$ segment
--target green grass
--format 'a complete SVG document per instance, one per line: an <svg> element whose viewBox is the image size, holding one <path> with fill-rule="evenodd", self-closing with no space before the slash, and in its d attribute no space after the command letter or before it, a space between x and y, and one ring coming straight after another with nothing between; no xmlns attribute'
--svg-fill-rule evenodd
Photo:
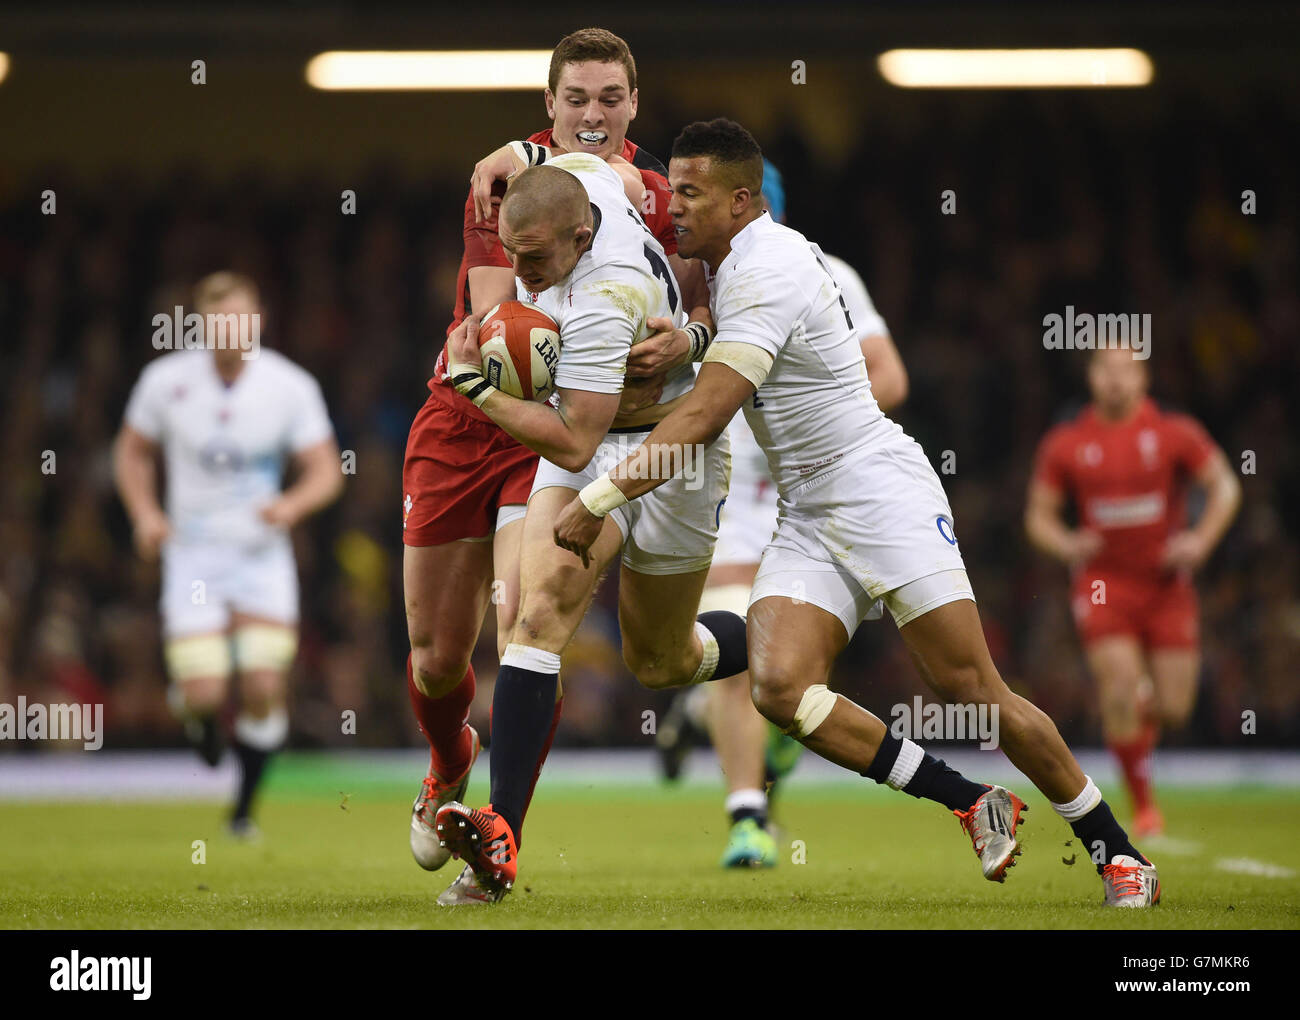
<svg viewBox="0 0 1300 1020"><path fill-rule="evenodd" d="M1166 901L1153 911L1107 911L1101 907L1102 886L1085 858L1067 867L1069 830L1036 795L1022 832L1026 852L1003 887L983 881L966 837L942 809L867 785L791 789L778 807L785 833L782 864L773 871L723 872L716 864L727 832L718 792L699 785L683 788L542 784L528 822L518 885L502 904L492 908L439 909L433 899L457 874L457 862L432 875L414 865L406 845L409 802L416 786L299 757L274 772L260 810L264 841L248 846L222 836L219 805L163 803L10 803L0 806L0 927L9 928L1129 928L1295 928L1300 920L1300 879L1226 873L1213 867L1219 857L1247 857L1300 872L1300 791L1170 791L1162 799L1172 836L1185 842L1181 854L1149 852L1161 869ZM192 863L192 840L206 840L206 863ZM803 841L807 863L790 863L794 839ZM486 799L485 776L476 776L470 800Z"/></svg>

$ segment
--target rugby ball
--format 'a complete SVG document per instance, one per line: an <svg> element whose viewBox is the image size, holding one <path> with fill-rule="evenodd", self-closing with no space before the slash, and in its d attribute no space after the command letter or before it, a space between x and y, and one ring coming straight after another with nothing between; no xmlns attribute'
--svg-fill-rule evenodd
<svg viewBox="0 0 1300 1020"><path fill-rule="evenodd" d="M490 384L511 396L525 400L546 401L555 390L555 377L560 351L559 327L556 322L534 305L518 301L506 301L492 308L481 322L478 335L484 375Z"/></svg>

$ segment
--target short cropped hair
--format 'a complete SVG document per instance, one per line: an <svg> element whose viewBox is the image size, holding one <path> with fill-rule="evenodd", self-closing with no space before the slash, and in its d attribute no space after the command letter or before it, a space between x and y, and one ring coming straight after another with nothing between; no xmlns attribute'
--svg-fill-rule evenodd
<svg viewBox="0 0 1300 1020"><path fill-rule="evenodd" d="M672 158L709 157L722 172L732 188L748 188L757 200L761 191L763 179L763 158L761 149L751 134L741 124L726 118L718 118L708 121L697 121L686 126L674 141L671 154Z"/></svg>
<svg viewBox="0 0 1300 1020"><path fill-rule="evenodd" d="M235 271L223 270L206 275L194 286L191 300L194 307L208 307L223 300L232 293L243 292L251 296L255 304L260 303L260 294L256 283L250 276Z"/></svg>
<svg viewBox="0 0 1300 1020"><path fill-rule="evenodd" d="M557 235L583 225L590 215L591 208L587 192L576 176L558 167L541 165L524 169L511 178L499 212L500 217L508 220L512 230L528 229L544 223L550 225Z"/></svg>
<svg viewBox="0 0 1300 1020"><path fill-rule="evenodd" d="M560 75L564 66L573 63L597 62L602 63L621 63L626 71L629 91L637 89L636 65L627 43L620 37L604 29L592 27L576 31L563 38L556 46L551 57L548 78L549 89L553 95L557 93Z"/></svg>

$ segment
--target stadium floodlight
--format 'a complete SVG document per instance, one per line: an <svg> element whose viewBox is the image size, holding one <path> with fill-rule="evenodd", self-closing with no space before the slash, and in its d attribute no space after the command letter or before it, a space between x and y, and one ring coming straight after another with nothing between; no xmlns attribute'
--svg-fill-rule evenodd
<svg viewBox="0 0 1300 1020"><path fill-rule="evenodd" d="M331 51L318 54L306 66L306 80L315 88L326 90L524 90L542 89L547 86L551 50L463 50L459 51Z"/></svg>
<svg viewBox="0 0 1300 1020"><path fill-rule="evenodd" d="M2 83L7 77L10 61L7 53L0 51L0 83Z"/></svg>
<svg viewBox="0 0 1300 1020"><path fill-rule="evenodd" d="M911 88L1042 88L1065 87L1138 87L1148 85L1153 78L1153 64L1145 52L1133 48L1073 49L895 49L881 54L876 61L882 77L893 85Z"/></svg>

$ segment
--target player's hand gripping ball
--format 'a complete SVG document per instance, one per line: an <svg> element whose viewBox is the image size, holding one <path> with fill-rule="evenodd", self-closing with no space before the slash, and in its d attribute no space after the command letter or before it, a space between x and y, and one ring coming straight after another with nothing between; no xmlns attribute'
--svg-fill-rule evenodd
<svg viewBox="0 0 1300 1020"><path fill-rule="evenodd" d="M559 325L536 306L518 301L506 301L492 308L480 323L478 335L483 375L492 386L514 397L526 400L546 401L555 390L555 377L560 351Z"/></svg>

